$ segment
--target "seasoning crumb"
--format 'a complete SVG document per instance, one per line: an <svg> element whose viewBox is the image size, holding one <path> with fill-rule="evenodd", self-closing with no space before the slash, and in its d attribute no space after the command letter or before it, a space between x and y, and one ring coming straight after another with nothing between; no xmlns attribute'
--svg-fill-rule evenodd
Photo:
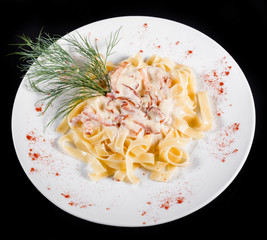
<svg viewBox="0 0 267 240"><path fill-rule="evenodd" d="M143 211L141 215L143 216L148 213L145 211Z"/></svg>
<svg viewBox="0 0 267 240"><path fill-rule="evenodd" d="M31 168L30 171L31 172L35 172L38 171L34 168Z"/></svg>
<svg viewBox="0 0 267 240"><path fill-rule="evenodd" d="M236 132L240 129L240 123L235 122L237 123L233 123L226 126L219 132L215 135L214 139L212 139L209 143L209 145L211 141L212 145L211 143L212 150L211 148L210 151L211 155L222 162L226 162L230 156L231 156L239 151L237 148L233 148L233 145L235 141L235 136ZM218 116L221 113L217 113Z"/></svg>
<svg viewBox="0 0 267 240"><path fill-rule="evenodd" d="M64 194L62 193L60 194L66 198L70 198L70 195L68 194Z"/></svg>
<svg viewBox="0 0 267 240"><path fill-rule="evenodd" d="M186 50L186 58L192 55L193 51L192 50L188 50L187 52Z"/></svg>
<svg viewBox="0 0 267 240"><path fill-rule="evenodd" d="M35 108L36 112L41 112L42 111L42 107L40 106L36 106Z"/></svg>

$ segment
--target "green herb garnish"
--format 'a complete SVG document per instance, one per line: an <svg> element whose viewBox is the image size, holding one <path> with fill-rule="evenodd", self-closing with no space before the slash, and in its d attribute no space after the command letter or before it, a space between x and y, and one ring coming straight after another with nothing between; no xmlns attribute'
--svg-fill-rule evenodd
<svg viewBox="0 0 267 240"><path fill-rule="evenodd" d="M51 37L48 33L41 34L33 41L24 35L19 37L24 41L19 44L13 44L18 46L18 51L13 53L21 56L20 60L22 61L21 67L22 71L27 72L27 76L32 90L42 95L40 102L45 105L44 113L48 109L55 100L64 95L63 100L60 101L60 105L54 117L48 124L49 125L60 116L63 117L70 113L79 103L93 97L103 95L111 91L110 82L110 78L106 66L107 58L113 53L112 51L119 41L119 30L110 36L109 41L106 42L106 49L105 56L100 55L96 39L93 45L88 37L82 37L79 33L77 37L69 35L61 39L65 42L65 44L59 44L60 37ZM71 53L63 48L66 43L69 48L71 48ZM73 55L79 55L79 59Z"/></svg>

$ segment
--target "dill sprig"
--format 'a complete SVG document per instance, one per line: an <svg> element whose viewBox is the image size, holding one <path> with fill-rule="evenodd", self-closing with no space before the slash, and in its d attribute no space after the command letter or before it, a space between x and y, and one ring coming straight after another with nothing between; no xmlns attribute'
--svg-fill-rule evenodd
<svg viewBox="0 0 267 240"><path fill-rule="evenodd" d="M62 97L62 99L54 117L47 125L49 125L60 116L63 117L70 113L79 103L93 97L103 95L111 91L110 82L110 78L106 66L106 62L108 57L114 53L112 51L119 41L119 29L113 34L111 34L109 39L106 43L106 49L105 56L100 55L96 39L93 45L88 37L83 37L79 33L77 38L73 35L68 35L64 38L58 37L51 37L48 33L39 34L35 42L25 35L19 36L23 41L23 43L13 44L18 46L18 50L12 54L21 55L20 60L23 62L20 67L22 71L27 72L27 76L32 90L42 95L40 102L45 105L43 112L45 112L57 98ZM63 48L66 44L71 51L68 51ZM79 54L79 58L73 56ZM59 43L62 39L63 43Z"/></svg>

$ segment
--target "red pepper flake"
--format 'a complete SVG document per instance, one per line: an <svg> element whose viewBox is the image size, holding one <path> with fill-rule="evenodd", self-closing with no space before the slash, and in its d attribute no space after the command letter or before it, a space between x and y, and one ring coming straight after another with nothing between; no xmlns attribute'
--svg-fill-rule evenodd
<svg viewBox="0 0 267 240"><path fill-rule="evenodd" d="M44 160L50 158L48 157L50 156L46 155L41 154L46 152L46 151L41 149L40 142L42 142L43 143L47 141L40 135L37 135L34 131L30 131L30 132L26 134L26 138L29 142L29 149L28 156L29 156L31 160ZM33 149L36 147L38 148L38 152L35 150Z"/></svg>
<svg viewBox="0 0 267 240"><path fill-rule="evenodd" d="M49 159L50 156L42 156L39 152L35 152L32 148L30 148L28 154L28 155L32 161L39 160L45 160ZM49 164L49 161L46 163Z"/></svg>
<svg viewBox="0 0 267 240"><path fill-rule="evenodd" d="M176 200L178 204L179 204L183 203L184 199L184 197L177 197Z"/></svg>
<svg viewBox="0 0 267 240"><path fill-rule="evenodd" d="M81 208L81 209L83 208L87 208L88 206L92 206L95 204L85 202L83 201L77 200L79 199L75 199L73 200L69 202L68 201L68 205ZM71 199L69 198L71 197L69 193L65 194L66 193L61 193L62 196L67 199ZM108 208L106 208L106 210L111 210ZM73 196L72 197L73 199Z"/></svg>
<svg viewBox="0 0 267 240"><path fill-rule="evenodd" d="M182 194L180 191L178 198L177 196L177 192L176 194L172 194L164 198L162 202L161 200L160 208L163 208L167 210L172 206L175 204L182 204L184 202L185 198L185 197L180 195Z"/></svg>
<svg viewBox="0 0 267 240"><path fill-rule="evenodd" d="M33 161L39 158L40 156L40 154L38 153L32 153L31 150L33 149L30 149L30 152L28 154L29 156Z"/></svg>
<svg viewBox="0 0 267 240"><path fill-rule="evenodd" d="M169 209L170 205L170 202L168 200L164 202L160 207L161 208L165 208L166 210Z"/></svg>
<svg viewBox="0 0 267 240"><path fill-rule="evenodd" d="M32 138L32 136L28 135L26 135L26 138L29 140L33 139Z"/></svg>
<svg viewBox="0 0 267 240"><path fill-rule="evenodd" d="M218 61L215 68L210 70L205 71L204 70L200 76L205 86L211 91L213 91L214 96L215 100L219 101L226 100L225 96L227 95L227 89L225 85L225 81L229 75L232 68L233 67L229 66L226 60L226 57L224 57Z"/></svg>
<svg viewBox="0 0 267 240"><path fill-rule="evenodd" d="M143 216L148 213L145 211L143 211L141 215Z"/></svg>
<svg viewBox="0 0 267 240"><path fill-rule="evenodd" d="M70 198L70 195L68 194L64 194L62 193L60 194L66 198Z"/></svg>
<svg viewBox="0 0 267 240"><path fill-rule="evenodd" d="M35 172L38 171L34 168L31 168L30 171L31 172Z"/></svg>
<svg viewBox="0 0 267 240"><path fill-rule="evenodd" d="M34 136L34 132L32 131L27 134L26 135L26 139L33 142L36 142L36 137Z"/></svg>
<svg viewBox="0 0 267 240"><path fill-rule="evenodd" d="M38 133L37 129L34 129L30 131L27 131L25 135L25 139L28 143L28 159L35 162L34 168L37 167L37 169L42 169L42 174L47 174L55 176L60 176L59 172L60 170L58 166L59 165L54 165L55 162L62 161L62 159L57 157L58 156L53 155L53 150L54 150L53 146L54 138L53 140L48 138L47 139L42 136L42 135ZM50 152L50 154L47 153Z"/></svg>
<svg viewBox="0 0 267 240"><path fill-rule="evenodd" d="M120 182L120 180L115 178L112 178L113 182L114 181Z"/></svg>
<svg viewBox="0 0 267 240"><path fill-rule="evenodd" d="M87 208L89 206L93 206L93 204L89 204L82 202L77 201L75 202L76 201L72 201L68 203L70 206L78 207L82 209L83 208ZM105 209L108 210L110 209Z"/></svg>
<svg viewBox="0 0 267 240"><path fill-rule="evenodd" d="M229 127L231 127L233 132L236 132L238 129L239 131L240 123L234 123L234 124Z"/></svg>
<svg viewBox="0 0 267 240"><path fill-rule="evenodd" d="M139 50L140 53L143 53L143 50Z"/></svg>
<svg viewBox="0 0 267 240"><path fill-rule="evenodd" d="M187 52L186 50L186 58L192 55L193 51L192 50L188 50Z"/></svg>
<svg viewBox="0 0 267 240"><path fill-rule="evenodd" d="M216 111L216 115L219 116L220 116L225 112L220 108L219 107Z"/></svg>
<svg viewBox="0 0 267 240"><path fill-rule="evenodd" d="M68 203L69 205L74 206L78 206L78 203L72 201Z"/></svg>
<svg viewBox="0 0 267 240"><path fill-rule="evenodd" d="M213 90L215 94L220 95L227 93L225 92L224 83L222 80L221 75L221 73L218 73L217 70L214 69L210 71L212 72L207 72L202 74L201 77L206 85L208 87Z"/></svg>
<svg viewBox="0 0 267 240"><path fill-rule="evenodd" d="M144 28L147 28L148 26L147 22L146 24L145 22L143 25Z"/></svg>
<svg viewBox="0 0 267 240"><path fill-rule="evenodd" d="M110 208L106 208L106 210L110 210Z"/></svg>
<svg viewBox="0 0 267 240"><path fill-rule="evenodd" d="M35 109L37 112L41 112L42 111L42 107L40 106L36 106Z"/></svg>
<svg viewBox="0 0 267 240"><path fill-rule="evenodd" d="M235 150L231 153L235 153L239 150L237 149L233 149Z"/></svg>
<svg viewBox="0 0 267 240"><path fill-rule="evenodd" d="M180 43L180 41L178 41L174 44L179 45Z"/></svg>
<svg viewBox="0 0 267 240"><path fill-rule="evenodd" d="M211 154L217 159L218 159L223 162L226 162L227 158L233 154L237 153L238 151L238 149L237 148L233 149L231 149L232 146L235 141L234 135L240 128L240 123L234 123L227 126L218 133L216 135L214 139L214 140L209 141L209 144L212 143L211 146L213 150L212 150ZM218 151L214 151L214 149L216 150Z"/></svg>
<svg viewBox="0 0 267 240"><path fill-rule="evenodd" d="M224 132L225 135L228 136L234 133L239 130L240 126L240 123L234 123L230 125L225 127Z"/></svg>

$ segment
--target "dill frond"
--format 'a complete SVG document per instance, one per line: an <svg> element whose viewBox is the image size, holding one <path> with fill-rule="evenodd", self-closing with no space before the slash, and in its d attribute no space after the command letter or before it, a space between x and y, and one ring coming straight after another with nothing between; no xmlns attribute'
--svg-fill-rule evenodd
<svg viewBox="0 0 267 240"><path fill-rule="evenodd" d="M46 33L40 33L35 42L25 35L19 36L24 42L19 44L12 44L18 46L18 51L11 54L19 55L22 63L20 67L23 72L27 72L27 76L32 90L42 95L40 102L45 105L44 112L49 108L56 99L63 96L56 114L52 120L47 124L49 125L60 116L63 117L70 113L73 108L81 102L93 97L103 95L111 91L109 75L106 66L106 62L108 57L113 54L112 50L119 43L119 37L120 28L113 34L111 34L109 39L106 43L106 51L105 56L100 55L96 40L93 45L88 37L84 37L77 33L78 37L71 35L61 38L71 48L83 58L82 64L77 62L73 55L63 48L63 45L58 43L59 37L52 37Z"/></svg>

